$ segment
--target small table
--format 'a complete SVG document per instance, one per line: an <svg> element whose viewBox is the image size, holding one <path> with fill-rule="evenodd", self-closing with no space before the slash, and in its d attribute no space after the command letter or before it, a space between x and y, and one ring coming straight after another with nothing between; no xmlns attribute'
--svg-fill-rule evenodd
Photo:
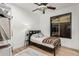
<svg viewBox="0 0 79 59"><path fill-rule="evenodd" d="M25 40L24 43L24 47L27 47L29 44L29 40Z"/></svg>

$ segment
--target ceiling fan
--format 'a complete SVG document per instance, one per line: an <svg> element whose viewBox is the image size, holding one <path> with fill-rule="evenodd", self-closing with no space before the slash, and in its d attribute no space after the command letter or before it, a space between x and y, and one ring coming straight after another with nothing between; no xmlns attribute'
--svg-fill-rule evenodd
<svg viewBox="0 0 79 59"><path fill-rule="evenodd" d="M43 14L45 14L45 10L48 9L55 10L56 8L57 7L48 6L47 7L48 3L33 3L39 6L34 10L33 11L33 12L38 10L43 12Z"/></svg>

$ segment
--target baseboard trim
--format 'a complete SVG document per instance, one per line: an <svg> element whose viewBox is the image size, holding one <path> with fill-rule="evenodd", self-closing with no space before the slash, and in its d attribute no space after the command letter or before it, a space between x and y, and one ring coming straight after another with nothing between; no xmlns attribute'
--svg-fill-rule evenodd
<svg viewBox="0 0 79 59"><path fill-rule="evenodd" d="M79 50L77 49L67 47L63 46L61 47L63 47L74 51L79 52Z"/></svg>

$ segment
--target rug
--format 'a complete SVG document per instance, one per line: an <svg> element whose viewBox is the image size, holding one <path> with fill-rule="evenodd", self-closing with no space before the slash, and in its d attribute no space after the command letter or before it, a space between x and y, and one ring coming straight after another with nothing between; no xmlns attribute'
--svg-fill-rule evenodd
<svg viewBox="0 0 79 59"><path fill-rule="evenodd" d="M28 48L14 55L15 56L47 56L41 52L29 47Z"/></svg>

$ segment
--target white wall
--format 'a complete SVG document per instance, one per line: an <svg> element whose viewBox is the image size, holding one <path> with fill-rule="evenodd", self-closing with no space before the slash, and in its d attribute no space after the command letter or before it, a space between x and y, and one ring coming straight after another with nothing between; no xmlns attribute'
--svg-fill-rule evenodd
<svg viewBox="0 0 79 59"><path fill-rule="evenodd" d="M38 15L32 14L31 14L27 11L13 4L9 4L10 8L11 6L12 16L13 14L13 19L11 19L11 26L13 34L12 39L10 41L11 45L12 43L13 48L17 48L23 46L24 45L25 35L25 31L28 30L28 26L30 26L32 30L33 29L38 29L39 25L37 21ZM36 17L36 18L35 19L35 17ZM38 24L38 25L37 26L37 24Z"/></svg>
<svg viewBox="0 0 79 59"><path fill-rule="evenodd" d="M78 28L79 22L79 5L77 5L75 6L66 8L59 10L52 11L45 13L47 14L42 14L40 18L40 28L44 34L49 36L50 34L50 17L58 15L63 14L70 12L72 12L72 39L62 38L61 37L62 45L63 46L64 46L72 48L79 49L79 26Z"/></svg>
<svg viewBox="0 0 79 59"><path fill-rule="evenodd" d="M29 12L28 11L21 8L15 5L11 4L10 7L11 5L13 18L11 21L11 25L13 33L13 34L12 38L10 42L11 42L14 48L17 48L23 46L25 37L25 30L26 30L28 26L27 25L30 25L32 29L39 29L40 28L44 34L49 36L50 34L50 17L53 16L62 14L70 12L72 12L72 39L61 38L62 42L62 45L68 47L72 48L79 49L79 44L78 46L79 42L78 44L79 40L79 30L78 26L79 20L78 21L79 17L79 14L78 16L79 10L79 6L75 6L66 8L60 10L52 11L50 9L50 12L48 12L45 14L41 14L40 16L36 14L33 13L33 14ZM26 25L24 25L25 23ZM39 20L40 18L40 21ZM40 23L40 26L39 24Z"/></svg>

